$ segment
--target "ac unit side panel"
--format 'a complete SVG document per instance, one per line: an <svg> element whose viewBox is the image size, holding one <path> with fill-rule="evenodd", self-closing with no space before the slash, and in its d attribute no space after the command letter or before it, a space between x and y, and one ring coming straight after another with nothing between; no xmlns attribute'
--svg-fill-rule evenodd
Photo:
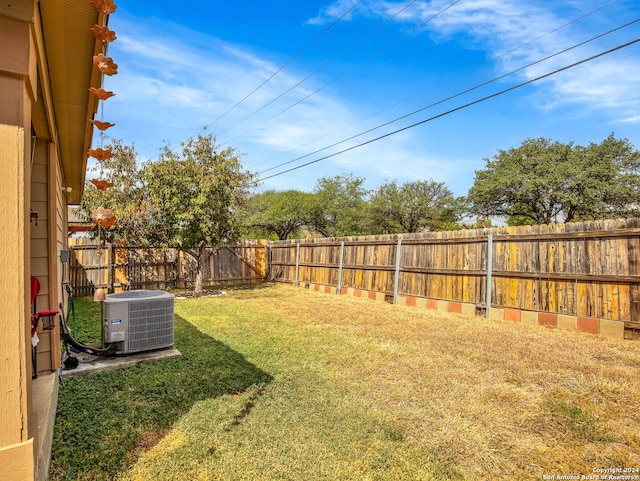
<svg viewBox="0 0 640 481"><path fill-rule="evenodd" d="M126 340L127 334L129 328L128 324L129 314L128 306L124 303L105 303L105 309L104 330L104 341L107 343L121 342Z"/></svg>

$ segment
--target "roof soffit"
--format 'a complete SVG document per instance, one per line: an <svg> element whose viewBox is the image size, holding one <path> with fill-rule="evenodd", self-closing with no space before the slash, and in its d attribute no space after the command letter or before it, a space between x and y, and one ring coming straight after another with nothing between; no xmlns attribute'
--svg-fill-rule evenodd
<svg viewBox="0 0 640 481"><path fill-rule="evenodd" d="M100 87L101 77L93 65L93 56L102 50L102 43L94 38L89 28L97 24L104 24L105 16L96 11L88 0L40 0L39 4L49 80L58 135L61 160L64 172L66 186L72 188L67 198L70 204L80 203L84 183L88 149L91 145L93 129L89 121L97 110L97 99L89 93L89 86Z"/></svg>

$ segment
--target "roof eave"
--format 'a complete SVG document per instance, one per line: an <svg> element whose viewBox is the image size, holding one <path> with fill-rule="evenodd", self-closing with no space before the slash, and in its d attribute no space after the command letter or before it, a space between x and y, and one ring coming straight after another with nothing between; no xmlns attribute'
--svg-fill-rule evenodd
<svg viewBox="0 0 640 481"><path fill-rule="evenodd" d="M89 93L89 87L102 87L102 74L93 66L93 57L103 50L103 43L95 38L90 30L93 25L105 25L109 16L96 11L89 2L79 2L71 0L41 0L39 3L44 45L46 53L46 65L54 114L53 120L55 127L52 137L57 137L57 141L67 195L68 204L79 204L82 198L87 164L87 151L91 147L93 136L93 125L88 122L93 119L98 107L98 99Z"/></svg>

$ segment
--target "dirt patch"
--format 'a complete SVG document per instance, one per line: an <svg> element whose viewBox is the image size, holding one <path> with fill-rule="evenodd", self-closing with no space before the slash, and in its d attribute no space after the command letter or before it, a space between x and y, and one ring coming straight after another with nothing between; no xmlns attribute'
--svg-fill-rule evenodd
<svg viewBox="0 0 640 481"><path fill-rule="evenodd" d="M226 291L220 290L204 290L200 296L195 296L192 290L182 290L178 291L172 291L176 299L200 298L221 296L226 294Z"/></svg>
<svg viewBox="0 0 640 481"><path fill-rule="evenodd" d="M134 464L139 459L141 455L154 447L167 435L168 431L164 430L155 431L154 429L143 433L135 447L132 451L128 453L127 459L129 464Z"/></svg>

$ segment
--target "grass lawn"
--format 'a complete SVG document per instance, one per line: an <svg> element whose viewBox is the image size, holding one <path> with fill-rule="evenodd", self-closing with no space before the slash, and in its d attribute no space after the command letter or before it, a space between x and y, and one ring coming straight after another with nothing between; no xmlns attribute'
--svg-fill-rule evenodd
<svg viewBox="0 0 640 481"><path fill-rule="evenodd" d="M640 343L449 314L349 297L324 294L282 285L267 285L252 289L231 289L222 297L176 300L176 345L183 357L67 381L60 391L51 474L52 480L394 480L524 480L563 475L594 475L594 469L640 468Z"/></svg>

